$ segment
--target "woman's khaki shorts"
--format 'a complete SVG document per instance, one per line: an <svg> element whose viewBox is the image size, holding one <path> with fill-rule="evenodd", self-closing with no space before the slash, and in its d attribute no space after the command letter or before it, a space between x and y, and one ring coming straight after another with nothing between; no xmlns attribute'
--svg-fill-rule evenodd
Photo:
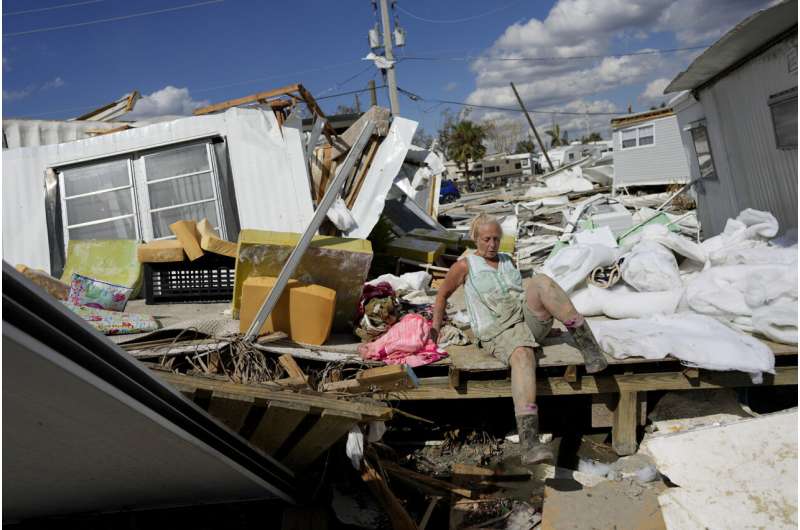
<svg viewBox="0 0 800 530"><path fill-rule="evenodd" d="M508 328L492 339L487 341L480 341L480 347L486 350L508 367L511 354L516 348L523 347L535 348L548 334L553 327L553 318L543 321L538 320L530 311L527 305L523 302L523 308L524 322L519 322Z"/></svg>

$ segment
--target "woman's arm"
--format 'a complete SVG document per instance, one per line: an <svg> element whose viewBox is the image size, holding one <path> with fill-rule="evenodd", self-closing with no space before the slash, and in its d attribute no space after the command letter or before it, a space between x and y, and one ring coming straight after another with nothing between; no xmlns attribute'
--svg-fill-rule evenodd
<svg viewBox="0 0 800 530"><path fill-rule="evenodd" d="M433 314L431 334L431 339L435 342L437 342L440 329L445 316L447 299L464 283L468 272L466 260L460 260L452 265L437 293L436 300L433 309Z"/></svg>

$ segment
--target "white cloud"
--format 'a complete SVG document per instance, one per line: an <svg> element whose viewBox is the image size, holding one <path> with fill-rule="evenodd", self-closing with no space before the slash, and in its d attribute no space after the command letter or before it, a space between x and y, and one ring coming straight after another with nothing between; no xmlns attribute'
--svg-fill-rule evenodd
<svg viewBox="0 0 800 530"><path fill-rule="evenodd" d="M475 77L476 89L467 97L467 104L516 107L516 101L508 81L513 81L527 106L534 109L566 110L577 104L596 104L600 102L613 106L606 97L618 88L642 85L644 89L639 101L644 101L645 94L652 95L683 68L695 54L686 52L662 55L641 55L596 59L558 60L562 57L606 55L621 48L627 51L648 51L638 43L657 32L671 32L682 45L709 43L747 16L764 6L768 0L557 0L545 18L517 22L508 27L485 53L470 65ZM578 129L570 132L570 137L579 136L587 126L587 119L560 115L560 126ZM592 130L600 128L607 130L609 117L590 117L588 127ZM526 61L507 60L521 57L540 58ZM615 108L596 112L612 112L620 110Z"/></svg>
<svg viewBox="0 0 800 530"><path fill-rule="evenodd" d="M454 81L450 81L441 89L445 92L451 92L455 90L458 86L458 83Z"/></svg>
<svg viewBox="0 0 800 530"><path fill-rule="evenodd" d="M654 80L647 84L644 91L639 95L639 100L646 104L664 101L668 98L663 94L664 90L671 80L666 78L660 78Z"/></svg>
<svg viewBox="0 0 800 530"><path fill-rule="evenodd" d="M46 90L55 88L59 88L65 84L61 77L57 77L53 79L46 82L42 84L40 90Z"/></svg>
<svg viewBox="0 0 800 530"><path fill-rule="evenodd" d="M126 117L135 118L145 118L169 115L190 115L194 109L203 106L208 105L208 100L193 100L190 94L188 88L179 88L169 85L148 95L143 96L136 104L132 112Z"/></svg>
<svg viewBox="0 0 800 530"><path fill-rule="evenodd" d="M3 101L11 102L16 101L23 99L27 97L33 92L33 88L27 88L20 90L7 90L3 89L2 92Z"/></svg>

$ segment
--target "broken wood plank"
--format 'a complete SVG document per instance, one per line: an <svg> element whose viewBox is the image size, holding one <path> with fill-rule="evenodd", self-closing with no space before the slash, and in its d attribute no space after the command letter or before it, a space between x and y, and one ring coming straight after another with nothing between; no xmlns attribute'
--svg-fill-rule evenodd
<svg viewBox="0 0 800 530"><path fill-rule="evenodd" d="M353 413L337 412L326 410L320 415L319 419L309 431L289 452L281 463L293 469L303 469L315 461L321 454L335 443L349 431L351 427L361 420L361 416Z"/></svg>
<svg viewBox="0 0 800 530"><path fill-rule="evenodd" d="M299 367L291 354L284 354L279 357L278 360L281 365L286 371L289 377L289 378L307 380L307 376L300 367Z"/></svg>
<svg viewBox="0 0 800 530"><path fill-rule="evenodd" d="M390 474L413 484L418 483L434 490L452 493L467 498L472 498L474 494L472 490L458 486L448 482L411 471L391 462L381 462L382 467Z"/></svg>
<svg viewBox="0 0 800 530"><path fill-rule="evenodd" d="M207 413L221 421L233 431L238 432L241 428L254 402L254 398L247 396L243 396L222 392L213 392Z"/></svg>
<svg viewBox="0 0 800 530"><path fill-rule="evenodd" d="M363 157L360 165L356 173L353 184L349 192L345 201L348 209L352 209L358 195L365 179L368 170L372 163L380 143L374 136L366 148L366 153Z"/></svg>
<svg viewBox="0 0 800 530"><path fill-rule="evenodd" d="M592 428L599 428L612 427L614 412L618 399L618 394L605 393L607 394L595 394L591 395L591 424ZM642 426L646 424L647 404L647 392L638 392L638 402L637 406L638 424Z"/></svg>
<svg viewBox="0 0 800 530"><path fill-rule="evenodd" d="M262 418L249 440L251 444L268 454L272 454L279 449L283 443L294 431L311 410L308 405L287 402L273 401L268 404Z"/></svg>
<svg viewBox="0 0 800 530"><path fill-rule="evenodd" d="M612 431L612 446L619 456L631 455L637 451L637 417L638 393L626 391L620 393L618 402L614 412Z"/></svg>
<svg viewBox="0 0 800 530"><path fill-rule="evenodd" d="M153 372L164 382L181 389L193 388L213 392L227 392L233 394L258 398L268 401L279 401L303 404L309 406L313 412L328 410L362 415L365 420L386 420L392 417L392 409L376 402L373 404L362 401L350 401L339 399L320 393L308 391L303 393L298 393L258 384L245 385L208 378L183 375L154 369Z"/></svg>
<svg viewBox="0 0 800 530"><path fill-rule="evenodd" d="M570 383L576 383L578 379L577 374L577 365L570 365L566 367L564 375L564 380Z"/></svg>
<svg viewBox="0 0 800 530"><path fill-rule="evenodd" d="M425 530L435 507L438 502L443 497L439 496L432 496L420 522L419 526L419 530Z"/></svg>
<svg viewBox="0 0 800 530"><path fill-rule="evenodd" d="M574 395L608 393L616 393L622 391L642 391L700 389L735 387L797 385L798 377L797 366L778 366L775 374L764 374L762 385L755 385L748 374L736 372L702 372L698 386L692 386L680 371L667 372L601 376L583 376L579 378L579 384L572 384L565 381L563 377L548 377L537 379L537 395ZM449 376L421 378L419 387L390 393L389 398L399 400L459 399L512 397L510 380L468 380L463 382L464 392L458 392L450 387Z"/></svg>
<svg viewBox="0 0 800 530"><path fill-rule="evenodd" d="M361 384L366 386L375 385L396 385L403 383L408 387L413 387L418 386L418 381L414 373L412 368L407 365L389 365L385 366L367 369L357 375L356 379Z"/></svg>
<svg viewBox="0 0 800 530"><path fill-rule="evenodd" d="M225 101L196 109L193 114L197 116L211 113L241 105L284 95L297 91L301 85L297 84L293 84L275 89Z"/></svg>
<svg viewBox="0 0 800 530"><path fill-rule="evenodd" d="M354 379L349 380L330 382L323 385L323 390L327 392L356 392L364 390L368 390L363 387L360 382Z"/></svg>
<svg viewBox="0 0 800 530"><path fill-rule="evenodd" d="M365 459L363 463L361 478L387 512L391 523L394 530L417 530L416 524L402 505L392 492L381 474Z"/></svg>
<svg viewBox="0 0 800 530"><path fill-rule="evenodd" d="M498 469L492 469L484 467L466 464L457 463L452 466L451 472L454 479L483 480L527 480L531 478L531 473L523 468L517 471Z"/></svg>

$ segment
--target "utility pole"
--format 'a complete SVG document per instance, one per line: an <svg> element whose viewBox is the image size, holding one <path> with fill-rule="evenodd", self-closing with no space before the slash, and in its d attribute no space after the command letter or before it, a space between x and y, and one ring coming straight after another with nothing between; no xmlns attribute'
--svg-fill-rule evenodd
<svg viewBox="0 0 800 530"><path fill-rule="evenodd" d="M392 35L387 0L380 0L381 17L383 30L383 37L385 57L388 61L394 61L392 46ZM390 68L386 69L387 80L391 110L393 116L399 116L400 112L397 90L396 71L396 66L392 65Z"/></svg>
<svg viewBox="0 0 800 530"><path fill-rule="evenodd" d="M516 97L521 108L525 115L530 126L549 166L551 171L555 171L546 149L542 142L540 137L528 112L513 82L510 82L511 87Z"/></svg>
<svg viewBox="0 0 800 530"><path fill-rule="evenodd" d="M375 81L371 79L368 83L368 86L370 94L370 105L373 106L377 106L377 99L376 86Z"/></svg>

